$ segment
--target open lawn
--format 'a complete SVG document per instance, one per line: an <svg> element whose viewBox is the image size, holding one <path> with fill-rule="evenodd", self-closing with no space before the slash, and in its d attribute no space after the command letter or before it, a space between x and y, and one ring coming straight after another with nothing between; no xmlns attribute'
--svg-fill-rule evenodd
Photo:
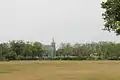
<svg viewBox="0 0 120 80"><path fill-rule="evenodd" d="M120 61L14 61L12 62L0 62L0 80L120 80Z"/></svg>

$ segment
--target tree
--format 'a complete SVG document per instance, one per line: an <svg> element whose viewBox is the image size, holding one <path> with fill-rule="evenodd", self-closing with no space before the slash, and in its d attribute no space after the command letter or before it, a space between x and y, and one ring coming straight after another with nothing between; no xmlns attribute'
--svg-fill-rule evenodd
<svg viewBox="0 0 120 80"><path fill-rule="evenodd" d="M120 0L107 0L106 2L102 2L101 5L104 10L105 8L105 12L101 15L103 15L103 18L105 22L104 27L105 25L104 30L113 31L118 35L120 34Z"/></svg>
<svg viewBox="0 0 120 80"><path fill-rule="evenodd" d="M42 48L42 44L39 42L34 42L32 46L33 57L42 57L42 54L44 50Z"/></svg>
<svg viewBox="0 0 120 80"><path fill-rule="evenodd" d="M76 56L83 57L88 56L89 52L89 49L87 44L76 44L74 45L73 54Z"/></svg>
<svg viewBox="0 0 120 80"><path fill-rule="evenodd" d="M22 55L23 57L24 53L24 50L25 42L21 40L16 40L18 41L12 41L8 42L10 43L11 52L12 51L16 52L17 55Z"/></svg>
<svg viewBox="0 0 120 80"><path fill-rule="evenodd" d="M29 57L32 56L32 46L30 42L28 42L30 41L26 42L24 49L24 55L25 57Z"/></svg>
<svg viewBox="0 0 120 80"><path fill-rule="evenodd" d="M0 60L4 60L6 55L8 55L10 49L9 48L8 43L1 43L0 46Z"/></svg>
<svg viewBox="0 0 120 80"><path fill-rule="evenodd" d="M61 43L60 47L57 51L57 55L58 54L63 56L64 54L64 57L70 55L72 55L73 49L72 45L69 43Z"/></svg>
<svg viewBox="0 0 120 80"><path fill-rule="evenodd" d="M5 56L7 60L16 60L16 56L17 56L15 52L13 51L12 51Z"/></svg>

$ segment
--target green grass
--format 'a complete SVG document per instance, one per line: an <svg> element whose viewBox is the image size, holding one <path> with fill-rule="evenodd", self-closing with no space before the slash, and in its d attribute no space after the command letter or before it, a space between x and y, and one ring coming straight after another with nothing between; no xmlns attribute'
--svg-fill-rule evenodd
<svg viewBox="0 0 120 80"><path fill-rule="evenodd" d="M120 61L15 61L11 62L0 62L0 80L119 80L120 78Z"/></svg>

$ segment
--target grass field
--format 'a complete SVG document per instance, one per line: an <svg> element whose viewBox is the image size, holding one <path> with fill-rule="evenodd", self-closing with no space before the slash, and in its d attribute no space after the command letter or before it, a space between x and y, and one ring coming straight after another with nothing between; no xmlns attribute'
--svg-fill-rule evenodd
<svg viewBox="0 0 120 80"><path fill-rule="evenodd" d="M12 62L0 62L0 80L120 80L120 62L118 61L16 61Z"/></svg>

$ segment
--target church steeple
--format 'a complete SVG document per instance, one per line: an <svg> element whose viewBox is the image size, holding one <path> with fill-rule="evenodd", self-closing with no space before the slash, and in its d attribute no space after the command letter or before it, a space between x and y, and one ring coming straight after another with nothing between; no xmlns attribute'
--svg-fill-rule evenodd
<svg viewBox="0 0 120 80"><path fill-rule="evenodd" d="M55 42L53 37L52 39L52 44L51 42L52 46L55 46Z"/></svg>
<svg viewBox="0 0 120 80"><path fill-rule="evenodd" d="M54 38L52 38L52 44L51 42L52 50L52 56L55 56L56 54L56 45L55 47L56 44L54 40Z"/></svg>

